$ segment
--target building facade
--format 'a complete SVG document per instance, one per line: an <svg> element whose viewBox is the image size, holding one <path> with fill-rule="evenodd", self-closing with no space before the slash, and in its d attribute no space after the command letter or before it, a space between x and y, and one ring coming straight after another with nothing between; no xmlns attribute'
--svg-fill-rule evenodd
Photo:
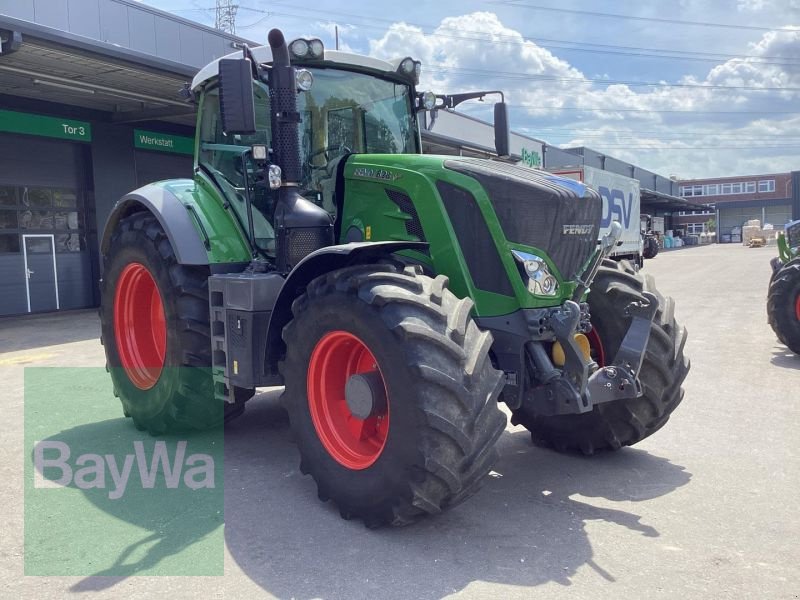
<svg viewBox="0 0 800 600"><path fill-rule="evenodd" d="M129 0L0 0L0 316L97 306L100 257L97 239L115 202L127 192L154 180L192 176L195 109L178 94L200 66L229 53L240 39Z"/></svg>
<svg viewBox="0 0 800 600"><path fill-rule="evenodd" d="M740 241L736 233L747 221L756 220L780 229L789 221L800 218L800 202L798 184L800 173L794 172L718 178L683 180L679 182L680 195L688 199L707 206L706 210L681 212L676 218L675 228L684 229L687 234L707 231L710 224L715 225L719 242Z"/></svg>

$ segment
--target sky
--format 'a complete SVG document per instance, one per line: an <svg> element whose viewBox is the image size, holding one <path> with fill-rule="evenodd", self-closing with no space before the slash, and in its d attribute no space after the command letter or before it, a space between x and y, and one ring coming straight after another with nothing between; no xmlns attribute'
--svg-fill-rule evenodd
<svg viewBox="0 0 800 600"><path fill-rule="evenodd" d="M237 35L262 43L271 27L281 28L288 38L314 36L334 47L334 25L339 27L341 49L384 58L411 56L424 62L420 88L447 94L480 89L501 89L506 93L512 129L562 147L586 146L665 175L683 179L781 172L800 169L800 0L618 0L606 4L587 0L515 0L411 2L315 0L313 6L286 0L238 0ZM143 0L147 4L213 26L215 0ZM491 104L464 103L458 108L491 121Z"/></svg>

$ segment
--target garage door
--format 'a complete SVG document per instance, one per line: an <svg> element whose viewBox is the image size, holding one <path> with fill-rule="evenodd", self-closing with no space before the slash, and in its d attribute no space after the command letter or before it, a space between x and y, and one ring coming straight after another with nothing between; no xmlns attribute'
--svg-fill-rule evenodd
<svg viewBox="0 0 800 600"><path fill-rule="evenodd" d="M141 186L156 181L178 178L192 178L193 160L192 155L172 154L137 149L135 153L137 185Z"/></svg>
<svg viewBox="0 0 800 600"><path fill-rule="evenodd" d="M787 223L791 221L791 205L787 204L782 206L774 206L766 208L766 223L770 223L774 225L775 228L782 228Z"/></svg>
<svg viewBox="0 0 800 600"><path fill-rule="evenodd" d="M7 315L88 307L93 305L90 260L86 245L84 145L71 142L12 135L0 135L0 315Z"/></svg>
<svg viewBox="0 0 800 600"><path fill-rule="evenodd" d="M761 207L748 207L742 208L738 207L720 208L720 235L730 234L732 229L737 227L741 227L749 220L757 219L761 222L762 216L762 212Z"/></svg>

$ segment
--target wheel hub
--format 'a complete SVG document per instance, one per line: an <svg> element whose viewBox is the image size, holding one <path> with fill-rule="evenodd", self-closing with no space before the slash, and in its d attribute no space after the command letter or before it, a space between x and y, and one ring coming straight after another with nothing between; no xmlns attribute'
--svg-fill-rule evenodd
<svg viewBox="0 0 800 600"><path fill-rule="evenodd" d="M345 396L347 405L352 415L359 419L363 420L386 411L386 396L384 384L380 374L377 370L353 375L348 379L345 389Z"/></svg>

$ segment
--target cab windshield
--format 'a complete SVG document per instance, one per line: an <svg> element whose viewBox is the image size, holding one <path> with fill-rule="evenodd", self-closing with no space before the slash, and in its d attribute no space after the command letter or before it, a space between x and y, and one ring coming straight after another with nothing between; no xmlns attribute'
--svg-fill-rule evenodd
<svg viewBox="0 0 800 600"><path fill-rule="evenodd" d="M300 144L303 165L301 189L306 197L319 203L333 214L333 188L339 161L349 153L392 154L419 153L410 86L369 75L336 69L310 68L314 78L312 89L298 96L298 109L301 115Z"/></svg>
<svg viewBox="0 0 800 600"><path fill-rule="evenodd" d="M337 168L343 157L350 153L419 153L416 124L412 107L411 88L407 85L356 72L325 68L311 68L314 78L312 90L298 94L298 107L301 117L299 129L302 172L300 186L301 195L327 209L334 217L336 212L334 197ZM223 130L220 116L218 88L211 88L204 93L201 122L199 164L212 177L235 211L241 223L246 226L248 222L246 203L249 198L253 208L254 241L265 254L274 256L275 236L272 226L275 196L271 191L254 185L255 165L247 152L253 144L271 144L271 132L269 90L263 82L254 82L254 93L257 132L252 135L227 135Z"/></svg>

